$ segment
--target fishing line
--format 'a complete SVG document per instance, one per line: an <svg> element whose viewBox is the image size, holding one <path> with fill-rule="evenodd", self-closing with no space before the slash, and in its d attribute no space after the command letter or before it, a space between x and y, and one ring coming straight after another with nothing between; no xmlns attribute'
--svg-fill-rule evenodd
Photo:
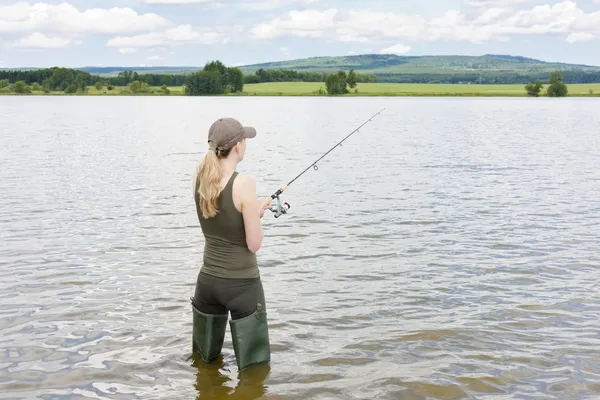
<svg viewBox="0 0 600 400"><path fill-rule="evenodd" d="M275 209L271 208L271 211L275 214L275 218L279 218L282 214L286 214L290 207L289 203L286 202L282 204L279 197L289 186L304 174L312 167L316 170L318 170L317 163L333 151L336 147L341 146L344 141L357 132L365 125L382 112L386 108L384 108L372 116L366 121L337 143L330 149L285 185L284 185L264 201L261 208L264 208L276 198L277 202Z"/></svg>

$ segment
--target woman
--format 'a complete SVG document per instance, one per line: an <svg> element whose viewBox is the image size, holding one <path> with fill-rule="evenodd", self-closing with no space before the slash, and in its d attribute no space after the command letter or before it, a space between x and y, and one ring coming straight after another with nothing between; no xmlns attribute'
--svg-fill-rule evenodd
<svg viewBox="0 0 600 400"><path fill-rule="evenodd" d="M221 354L229 312L231 316L230 326L237 365L240 371L252 364L270 361L270 347L266 314L265 299L255 253L260 249L264 235L260 222L265 210L257 198L255 181L252 177L236 172L237 164L243 160L246 149L246 140L256 136L256 130L251 127L245 127L238 121L232 118L221 118L211 125L208 135L209 150L202 161L196 174L194 195L198 217L205 240L203 263L197 279L195 295L192 299L193 317L193 349L208 363Z"/></svg>

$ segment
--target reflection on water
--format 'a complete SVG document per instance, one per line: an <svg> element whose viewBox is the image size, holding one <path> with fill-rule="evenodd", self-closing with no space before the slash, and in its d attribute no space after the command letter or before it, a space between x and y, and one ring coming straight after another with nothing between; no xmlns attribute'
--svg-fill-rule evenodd
<svg viewBox="0 0 600 400"><path fill-rule="evenodd" d="M0 125L0 389L0 399L191 399L195 398L477 400L540 399L594 399L600 397L600 172L599 99L343 98L124 98L0 96L0 121L19 121ZM239 170L256 176L259 196L266 196L291 179L370 116L385 107L385 111L288 188L281 197L293 206L285 217L264 219L265 241L258 258L267 302L272 354L270 369L254 368L239 376L228 329L221 359L205 366L191 358L192 314L189 304L202 258L203 244L192 197L192 173L205 148L206 129L215 118L230 115L255 126L260 134L248 144L248 153Z"/></svg>
<svg viewBox="0 0 600 400"><path fill-rule="evenodd" d="M270 363L263 363L251 366L238 374L237 382L224 372L226 367L222 355L216 360L210 363L203 362L194 352L190 357L192 361L191 365L197 369L196 382L194 386L198 392L197 400L239 399L249 400L262 398L267 393L265 381L270 372Z"/></svg>

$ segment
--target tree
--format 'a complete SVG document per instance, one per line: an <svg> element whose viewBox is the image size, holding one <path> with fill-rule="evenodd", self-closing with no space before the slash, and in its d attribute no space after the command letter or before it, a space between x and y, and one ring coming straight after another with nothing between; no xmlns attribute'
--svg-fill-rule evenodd
<svg viewBox="0 0 600 400"><path fill-rule="evenodd" d="M98 91L102 90L103 86L102 82L98 81L97 83L96 81L95 87L97 91Z"/></svg>
<svg viewBox="0 0 600 400"><path fill-rule="evenodd" d="M350 69L347 79L348 86L351 88L355 88L357 84L357 76L354 70L355 69Z"/></svg>
<svg viewBox="0 0 600 400"><path fill-rule="evenodd" d="M189 75L185 83L185 94L193 96L216 94L220 94L224 93L224 87L221 75L218 71L210 71L202 70Z"/></svg>
<svg viewBox="0 0 600 400"><path fill-rule="evenodd" d="M48 78L43 80L42 85L43 88L45 93L49 93L53 88L53 82L52 78Z"/></svg>
<svg viewBox="0 0 600 400"><path fill-rule="evenodd" d="M227 68L220 60L216 60L206 63L203 69L203 70L208 71L216 71L223 75L227 72Z"/></svg>
<svg viewBox="0 0 600 400"><path fill-rule="evenodd" d="M74 83L69 83L67 87L64 90L64 92L68 94L72 94L77 92L77 85Z"/></svg>
<svg viewBox="0 0 600 400"><path fill-rule="evenodd" d="M13 90L16 93L22 94L24 93L28 93L28 88L30 93L30 91L31 91L24 81L18 81L14 83Z"/></svg>
<svg viewBox="0 0 600 400"><path fill-rule="evenodd" d="M262 68L260 68L254 73L258 76L260 80L260 82L267 82L269 78L269 71L266 70Z"/></svg>
<svg viewBox="0 0 600 400"><path fill-rule="evenodd" d="M225 66L220 60L216 60L207 63L202 70L196 72L187 77L184 83L184 90L186 95L198 96L199 95L209 95L233 93L243 91L244 81L244 76L242 72L239 68Z"/></svg>
<svg viewBox="0 0 600 400"><path fill-rule="evenodd" d="M138 80L136 80L129 84L129 89L134 93L139 93L139 92L143 93L148 91L149 89L149 85L145 82L141 82Z"/></svg>
<svg viewBox="0 0 600 400"><path fill-rule="evenodd" d="M209 72L218 72L221 78L221 83L223 87L223 92L229 84L228 68L219 60L215 60L208 63L204 66L203 70Z"/></svg>
<svg viewBox="0 0 600 400"><path fill-rule="evenodd" d="M244 80L244 76L242 72L239 68L228 68L228 72L229 88L231 93L239 92L243 92Z"/></svg>
<svg viewBox="0 0 600 400"><path fill-rule="evenodd" d="M543 85L539 79L537 80L536 80L535 84L531 83L527 84L525 88L529 96L536 97L538 97L542 88L543 88Z"/></svg>
<svg viewBox="0 0 600 400"><path fill-rule="evenodd" d="M347 79L345 71L339 71L334 74L329 74L325 79L325 83L328 94L333 95L345 94L348 93L347 84Z"/></svg>
<svg viewBox="0 0 600 400"><path fill-rule="evenodd" d="M563 97L568 95L568 89L563 80L562 74L558 71L555 71L550 74L549 81L550 84L547 90L547 95L551 97Z"/></svg>
<svg viewBox="0 0 600 400"><path fill-rule="evenodd" d="M77 71L76 74L75 85L78 90L84 93L87 92L87 83L85 75L81 74L83 73L78 73L81 71Z"/></svg>
<svg viewBox="0 0 600 400"><path fill-rule="evenodd" d="M49 82L49 88L54 90L65 91L71 85L75 83L75 75L74 71L66 68L55 68Z"/></svg>
<svg viewBox="0 0 600 400"><path fill-rule="evenodd" d="M244 83L247 84L253 84L260 83L261 81L260 77L258 75L254 74L252 75L245 75L244 78Z"/></svg>
<svg viewBox="0 0 600 400"><path fill-rule="evenodd" d="M0 82L0 89L4 88L9 86L9 80L7 79L1 79Z"/></svg>
<svg viewBox="0 0 600 400"><path fill-rule="evenodd" d="M123 71L118 74L118 78L120 78L123 82L124 85L128 85L129 83L133 81L133 71L129 70L124 70L126 71Z"/></svg>

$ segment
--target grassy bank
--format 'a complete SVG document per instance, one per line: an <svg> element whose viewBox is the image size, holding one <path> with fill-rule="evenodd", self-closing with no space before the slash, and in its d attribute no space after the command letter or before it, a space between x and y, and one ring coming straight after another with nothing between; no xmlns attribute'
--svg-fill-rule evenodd
<svg viewBox="0 0 600 400"><path fill-rule="evenodd" d="M486 85L464 84L407 84L385 83L359 83L354 93L354 89L345 96L527 96L523 85ZM325 90L325 84L317 82L277 82L276 83L244 84L244 93L250 95L277 96L275 95L304 96L315 95L319 89ZM600 83L595 84L568 84L569 95L576 96L600 96ZM540 94L545 96L545 90Z"/></svg>
<svg viewBox="0 0 600 400"><path fill-rule="evenodd" d="M466 84L407 84L385 83L359 83L357 88L344 96L462 96L466 97L495 96L509 96L526 97L524 85L488 85ZM274 83L245 84L243 93L231 94L235 96L327 96L324 83L316 82L272 82ZM184 96L183 86L169 87L168 94L159 87L151 87L148 93L132 93L128 87L115 87L111 91L105 87L99 90L90 85L87 92L83 94L79 93L74 95L103 96L121 96L125 95L146 96ZM578 97L600 96L600 83L593 84L568 84L569 96ZM67 95L63 92L55 92L45 93L41 91L33 91L30 95ZM545 96L545 90L542 90L541 96ZM17 95L13 93L0 93L10 95Z"/></svg>

